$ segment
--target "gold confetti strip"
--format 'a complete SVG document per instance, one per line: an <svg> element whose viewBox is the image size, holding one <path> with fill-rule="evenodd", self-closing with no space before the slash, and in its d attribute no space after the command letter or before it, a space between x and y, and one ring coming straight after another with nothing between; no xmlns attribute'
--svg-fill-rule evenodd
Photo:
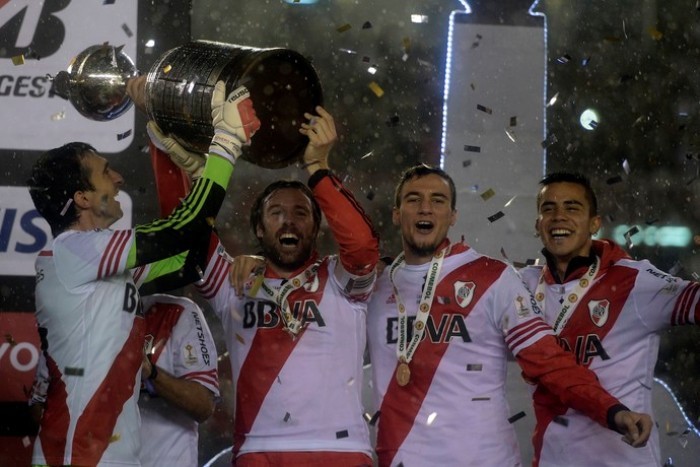
<svg viewBox="0 0 700 467"><path fill-rule="evenodd" d="M658 41L662 39L663 37L663 33L653 26L652 26L650 27L649 27L648 31L652 39Z"/></svg>
<svg viewBox="0 0 700 467"><path fill-rule="evenodd" d="M489 189L480 194L481 198L485 201L491 198L495 195L495 191L491 188L489 188Z"/></svg>
<svg viewBox="0 0 700 467"><path fill-rule="evenodd" d="M404 37L402 40L402 44L404 49L407 50L409 50L411 46L411 39L408 37Z"/></svg>
<svg viewBox="0 0 700 467"><path fill-rule="evenodd" d="M236 338L241 344L245 345L245 341L244 339L240 334L236 333Z"/></svg>
<svg viewBox="0 0 700 467"><path fill-rule="evenodd" d="M375 82L373 81L369 83L369 87L379 99L380 98L384 95L384 92L382 88Z"/></svg>
<svg viewBox="0 0 700 467"><path fill-rule="evenodd" d="M167 74L168 73L172 70L172 66L169 64L163 68L163 73Z"/></svg>
<svg viewBox="0 0 700 467"><path fill-rule="evenodd" d="M6 342L10 344L12 346L16 345L17 343L11 334L8 333L4 335Z"/></svg>
<svg viewBox="0 0 700 467"><path fill-rule="evenodd" d="M351 29L351 25L349 24L345 24L337 28L336 27L336 31L339 33L342 33L347 31Z"/></svg>
<svg viewBox="0 0 700 467"><path fill-rule="evenodd" d="M13 65L17 66L22 65L25 63L24 55L18 55L11 58Z"/></svg>
<svg viewBox="0 0 700 467"><path fill-rule="evenodd" d="M119 441L121 439L121 435L118 433L116 433L112 435L109 440L109 443L111 443Z"/></svg>

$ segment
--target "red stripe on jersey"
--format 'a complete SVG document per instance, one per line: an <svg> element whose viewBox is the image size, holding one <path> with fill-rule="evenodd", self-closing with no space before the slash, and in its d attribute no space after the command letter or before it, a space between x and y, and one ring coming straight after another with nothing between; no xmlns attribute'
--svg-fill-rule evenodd
<svg viewBox="0 0 700 467"><path fill-rule="evenodd" d="M138 284L139 280L141 276L144 272L146 268L144 266L140 266L134 270L132 274L134 284Z"/></svg>
<svg viewBox="0 0 700 467"><path fill-rule="evenodd" d="M514 352L516 348L524 342L536 335L543 332L547 334L553 334L551 327L544 322L544 320L539 317L533 317L533 319L518 325L511 329L506 336L506 343L511 351Z"/></svg>
<svg viewBox="0 0 700 467"><path fill-rule="evenodd" d="M218 388L218 374L216 369L212 369L210 370L193 372L183 375L184 379L201 382L212 385Z"/></svg>
<svg viewBox="0 0 700 467"><path fill-rule="evenodd" d="M447 349L450 342L431 342L426 338L418 346L410 364L411 374L410 382L404 387L399 386L395 378L391 378L380 408L379 426L376 450L380 465L390 465L395 455L409 434L429 389L441 360ZM436 289L430 312L430 316L434 322L440 322L443 316L449 313L460 313L466 318L476 304L498 278L507 266L503 263L482 257L453 271L441 280ZM454 283L458 280L475 283L472 300L466 307L462 308L456 304L444 305L437 300L438 297L449 297L455 301Z"/></svg>
<svg viewBox="0 0 700 467"><path fill-rule="evenodd" d="M258 328L240 370L236 388L236 401L233 455L234 460L245 440L246 435L251 429L266 397L272 385L276 380L282 368L297 344L304 336L304 327L294 340L284 329L281 317L278 325L273 328ZM297 302L301 305L305 301L314 300L317 305L321 302L328 279L328 260L324 259L317 271L318 287L313 293L307 291L302 287L289 294L288 302L292 310L298 309L300 314L304 312L302 306L294 307ZM274 311L279 314L279 308Z"/></svg>
<svg viewBox="0 0 700 467"><path fill-rule="evenodd" d="M621 266L613 266L594 284L577 305L571 317L559 334L560 338L564 339L572 350L576 349L577 339L586 339L595 335L601 344L616 322L633 289L638 274L638 270ZM558 397L553 395L540 384L533 395L533 399L537 418L537 424L533 438L533 444L535 449L533 465L536 467L541 451L544 433L549 425L555 417L562 415L567 411L567 407L561 403ZM589 308L590 301L601 301L608 300L606 320L602 326L596 325L592 316L593 312ZM581 361L581 365L588 367L592 361ZM578 361L581 355L576 355Z"/></svg>
<svg viewBox="0 0 700 467"><path fill-rule="evenodd" d="M118 260L122 252L126 241L130 236L130 231L122 230L117 230L112 236L102 256L98 271L98 280L114 274Z"/></svg>
<svg viewBox="0 0 700 467"><path fill-rule="evenodd" d="M47 464L52 465L64 465L64 460L67 434L69 426L70 415L67 405L67 394L65 384L62 379L61 369L59 370L55 361L51 358L50 354L45 354L50 380L47 396L48 403L41 419L41 428L39 436L43 453Z"/></svg>
<svg viewBox="0 0 700 467"><path fill-rule="evenodd" d="M698 290L700 288L700 284L696 283L690 283L683 291L675 304L672 316L671 325L679 325L688 324L690 321L690 314L693 309L693 302L695 302ZM699 303L696 303L695 310L695 316L698 316Z"/></svg>
<svg viewBox="0 0 700 467"><path fill-rule="evenodd" d="M596 335L601 343L617 321L634 287L638 273L637 269L629 268L622 266L612 266L603 277L594 284L577 305L566 326L559 332L559 336L567 341L570 349L575 349L576 340L580 337L584 339L588 336ZM590 310L595 307L593 301L598 302L607 301L608 303L605 322L600 326L594 320L594 312ZM588 367L591 362L578 362Z"/></svg>
<svg viewBox="0 0 700 467"><path fill-rule="evenodd" d="M214 260L214 264L204 284L198 285L199 292L204 299L211 299L216 295L220 288L225 278L228 276L229 266L228 262L224 260L221 256L217 255Z"/></svg>
<svg viewBox="0 0 700 467"><path fill-rule="evenodd" d="M145 317L145 334L153 336L153 352L151 356L151 363L156 363L172 333L174 327L177 323L184 308L182 305L171 303L165 303L155 302L146 310Z"/></svg>
<svg viewBox="0 0 700 467"><path fill-rule="evenodd" d="M114 427L126 401L134 395L134 386L137 374L142 363L145 324L143 319L136 317L130 335L121 350L116 356L114 361L106 376L91 398L77 422L73 443L73 452L70 464L77 465L96 465L107 448L113 435L116 436L120 433L113 433Z"/></svg>

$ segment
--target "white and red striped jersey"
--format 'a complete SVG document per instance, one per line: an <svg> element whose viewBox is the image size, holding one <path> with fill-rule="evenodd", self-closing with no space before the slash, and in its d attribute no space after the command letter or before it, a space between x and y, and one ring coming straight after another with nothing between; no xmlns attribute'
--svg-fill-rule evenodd
<svg viewBox="0 0 700 467"><path fill-rule="evenodd" d="M33 463L57 465L138 465L139 433L136 428L139 422L137 402L140 383L139 374L143 352L144 324L138 293L130 272L125 269L128 253L134 237L132 230L102 230L88 232L66 231L53 240L51 251L42 251L36 261L37 280L36 289L36 317L40 330L46 330L42 339L48 347L46 360L51 380L40 431L34 446Z"/></svg>
<svg viewBox="0 0 700 467"><path fill-rule="evenodd" d="M365 344L366 301L354 299L344 291L348 282L340 283L333 273L338 263L337 257L327 257L322 260L316 275L307 285L291 293L289 301L293 314L301 317L303 329L295 339L284 329L279 308L261 290L253 297L238 298L228 280L228 263L217 253L207 269L203 283L199 285L202 296L207 299L222 322L230 355L235 392L234 449L235 455L252 452L281 451L351 451L371 453L367 426L364 420L361 401L362 375L362 361ZM269 275L264 279L269 287L278 290L284 280ZM365 286L372 285L371 279Z"/></svg>
<svg viewBox="0 0 700 467"><path fill-rule="evenodd" d="M309 183L339 246L340 254L321 258L314 254L292 277L317 264L317 269L301 286L290 293L287 300L291 314L301 321L302 329L294 339L286 330L280 309L263 289L278 291L286 281L267 268L264 274L265 285L254 290L248 283L245 296L239 299L228 279L229 265L222 244L213 242L204 278L198 285L201 295L207 299L222 323L230 356L235 394L234 435L234 456L258 452L322 451L371 453L368 429L364 417L361 397L363 382L363 358L366 341L366 318L367 302L375 280L374 268L378 259L378 242L371 225L357 202L336 177L324 170L314 173Z"/></svg>
<svg viewBox="0 0 700 467"><path fill-rule="evenodd" d="M423 337L410 362L411 377L407 385L400 386L395 376L397 368L398 311L387 269L379 279L368 309L368 336L376 407L379 411L377 449L380 466L513 466L520 465L521 457L514 430L509 420L511 416L505 393L507 355L512 351L527 377L544 381L559 394L566 394L568 402L584 408L601 423L606 423L607 410L617 403L596 386L594 376L575 364L573 358L557 346L551 328L545 324L529 293L513 268L500 261L479 254L464 244L454 244L442 265ZM430 262L422 265L404 265L395 271L395 285L409 317L408 336L409 341L423 286L430 267Z"/></svg>
<svg viewBox="0 0 700 467"><path fill-rule="evenodd" d="M219 396L217 368L217 354L214 341L201 310L194 302L184 297L161 294L153 294L142 298L146 324L146 343L151 349L151 362L175 377L197 382L212 392L215 396ZM159 397L154 397L142 389L139 401L141 417L141 435L142 445L140 459L142 467L173 466L198 466L198 423L188 414Z"/></svg>
<svg viewBox="0 0 700 467"><path fill-rule="evenodd" d="M632 261L623 250L612 242L594 240L592 251L600 260L600 268L584 295L575 302L572 314L558 334L560 344L575 354L578 361L595 372L604 388L632 410L652 414L653 371L656 363L661 331L673 325L700 323L700 284L675 278L657 269L647 261ZM537 418L537 427L533 442L540 466L617 466L621 465L658 466L661 460L657 428L644 448L633 448L622 442L619 435L596 424L574 409L567 409L546 388L538 387L533 396ZM568 297L587 269L587 263L571 272L563 284L557 283L547 267L527 267L520 272L531 291L535 292L540 278L544 273L545 320L552 325L562 309L561 300ZM567 423L555 423L563 419Z"/></svg>

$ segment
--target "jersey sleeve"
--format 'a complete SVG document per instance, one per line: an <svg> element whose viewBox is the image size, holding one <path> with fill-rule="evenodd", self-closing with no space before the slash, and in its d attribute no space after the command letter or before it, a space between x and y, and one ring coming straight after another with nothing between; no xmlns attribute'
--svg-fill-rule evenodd
<svg viewBox="0 0 700 467"><path fill-rule="evenodd" d="M53 243L53 254L55 258L56 270L61 281L67 288L74 288L93 281L102 279L125 272L129 252L133 245L134 239L134 230L100 230L98 231L71 231L60 234Z"/></svg>
<svg viewBox="0 0 700 467"><path fill-rule="evenodd" d="M207 300L216 314L223 323L227 320L225 314L234 309L231 305L236 299L234 290L228 279L230 269L229 256L217 236L211 235L210 242L208 250L206 267L203 272L203 278L195 284L201 297Z"/></svg>
<svg viewBox="0 0 700 467"><path fill-rule="evenodd" d="M219 391L217 367L217 353L214 340L200 308L194 302L181 298L181 303L184 307L184 311L180 316L173 332L171 346L175 353L173 361L173 370L174 376L197 382L211 391L218 397Z"/></svg>
<svg viewBox="0 0 700 467"><path fill-rule="evenodd" d="M543 385L566 405L583 413L603 426L609 427L608 415L622 404L600 386L596 375L585 367L577 365L573 354L566 351L558 345L553 331L542 318L542 314L533 298L514 270L509 266L493 287L497 292L496 304L495 308L507 345L514 355L523 372L523 376L530 382Z"/></svg>
<svg viewBox="0 0 700 467"><path fill-rule="evenodd" d="M339 246L339 265L335 273L335 278L340 284L341 288L346 296L358 299L366 299L373 286L375 278L375 268L379 257L378 238L369 219L362 208L352 194L342 184L340 180L328 171L319 169L309 180L309 185L312 189L315 197L324 214L335 239Z"/></svg>
<svg viewBox="0 0 700 467"><path fill-rule="evenodd" d="M640 261L622 260L619 264L623 266L635 267L639 270L633 291L630 295L634 302L635 308L641 321L652 331L658 331L673 325L700 324L700 283L680 279L663 272L647 261Z"/></svg>
<svg viewBox="0 0 700 467"><path fill-rule="evenodd" d="M176 255L188 249L190 245L203 237L207 237L213 225L213 221L224 199L227 185L234 167L230 163L222 158L210 156L207 160L203 175L194 185L191 192L182 201L169 217L146 224L137 226L134 230L134 240L129 251L127 267L131 268L150 263Z"/></svg>

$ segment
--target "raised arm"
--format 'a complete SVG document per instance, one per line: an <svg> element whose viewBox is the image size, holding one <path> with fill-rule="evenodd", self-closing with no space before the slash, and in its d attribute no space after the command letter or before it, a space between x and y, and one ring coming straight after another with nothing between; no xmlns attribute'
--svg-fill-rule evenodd
<svg viewBox="0 0 700 467"><path fill-rule="evenodd" d="M169 217L149 224L137 226L135 230L136 238L132 245L127 262L127 267L131 268L166 258L186 250L188 246L210 231L215 217L223 201L226 188L236 160L241 155L242 145L250 143L250 138L259 127L260 123L255 114L247 90L243 87L236 89L226 97L224 82L218 82L213 93L212 104L212 120L215 130L205 167L201 177L194 184L192 190ZM168 150L167 146L159 149Z"/></svg>
<svg viewBox="0 0 700 467"><path fill-rule="evenodd" d="M310 176L308 183L325 216L333 235L339 246L340 263L344 271L336 270L336 276L343 285L353 281L353 288L362 289L363 279L368 279L370 284L379 256L377 235L369 219L351 192L346 189L338 178L331 173L328 162L329 153L337 138L336 128L333 118L326 110L319 106L315 109L319 115L304 114L310 122L302 124L300 132L310 138L303 157L304 164ZM352 277L346 277L348 273Z"/></svg>

